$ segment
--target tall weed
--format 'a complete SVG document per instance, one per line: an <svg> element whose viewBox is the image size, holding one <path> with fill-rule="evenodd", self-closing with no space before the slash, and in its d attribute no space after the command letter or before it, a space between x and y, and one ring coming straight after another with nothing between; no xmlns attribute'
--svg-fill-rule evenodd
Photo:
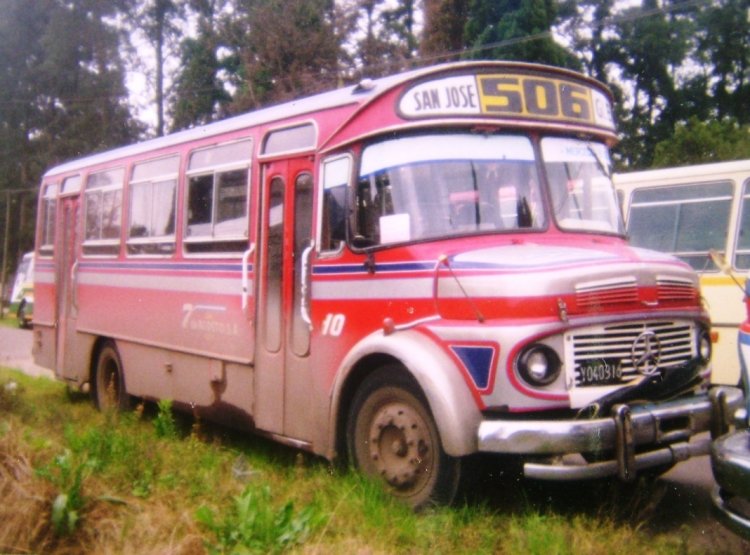
<svg viewBox="0 0 750 555"><path fill-rule="evenodd" d="M240 495L236 496L229 510L223 516L217 516L212 509L202 505L196 512L196 519L213 534L215 541L205 540L205 546L211 554L235 553L276 553L305 541L309 534L325 522L325 516L316 504L311 504L296 512L290 500L277 509L272 502L270 488L266 486L247 486Z"/></svg>
<svg viewBox="0 0 750 555"><path fill-rule="evenodd" d="M52 504L51 519L56 534L61 535L73 534L79 521L82 510L87 500L83 493L83 484L86 477L90 475L96 464L94 460L75 457L71 451L66 449L62 454L57 456L51 463L37 470L37 474L52 483L57 488L58 493Z"/></svg>
<svg viewBox="0 0 750 555"><path fill-rule="evenodd" d="M177 427L172 409L172 400L164 399L157 402L158 413L154 420L154 427L157 437L169 439L173 439L177 438Z"/></svg>

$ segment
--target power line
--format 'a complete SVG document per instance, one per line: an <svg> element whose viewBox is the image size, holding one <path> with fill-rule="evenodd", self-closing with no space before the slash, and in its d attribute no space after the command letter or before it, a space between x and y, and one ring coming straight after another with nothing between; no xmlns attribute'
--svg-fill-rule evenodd
<svg viewBox="0 0 750 555"><path fill-rule="evenodd" d="M553 31L543 31L534 34L502 40L476 47L472 47L428 56L417 56L420 60L429 63L446 59L451 59L498 48L508 47L544 39L554 39ZM605 26L613 26L619 24L638 20L659 15L665 15L678 11L682 12L711 2L711 0L688 0L684 2L646 10L641 10L614 15L603 19L601 23ZM383 64L374 67L385 67Z"/></svg>

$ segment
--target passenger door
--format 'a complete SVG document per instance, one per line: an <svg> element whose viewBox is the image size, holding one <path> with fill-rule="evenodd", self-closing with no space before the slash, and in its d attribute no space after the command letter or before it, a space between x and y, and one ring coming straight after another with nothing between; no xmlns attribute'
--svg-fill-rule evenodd
<svg viewBox="0 0 750 555"><path fill-rule="evenodd" d="M75 356L74 347L77 316L78 239L81 197L77 196L61 197L61 220L60 228L62 239L59 243L59 253L55 270L57 287L56 311L57 315L56 322L57 326L55 372L59 378L75 378L74 366Z"/></svg>
<svg viewBox="0 0 750 555"><path fill-rule="evenodd" d="M311 402L309 357L310 349L310 329L306 303L312 231L313 196L312 163L305 157L267 163L262 166L262 186L259 251L259 269L257 275L257 300L258 320L256 343L256 398L255 415L258 428L302 441L310 439L312 422L308 410Z"/></svg>

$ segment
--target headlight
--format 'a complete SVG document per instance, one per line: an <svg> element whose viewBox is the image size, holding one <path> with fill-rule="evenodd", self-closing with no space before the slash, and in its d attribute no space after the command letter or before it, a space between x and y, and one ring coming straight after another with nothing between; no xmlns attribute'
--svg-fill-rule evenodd
<svg viewBox="0 0 750 555"><path fill-rule="evenodd" d="M712 353L712 344L711 340L710 335L706 329L702 329L698 336L698 354L701 359L704 363L708 363L710 361Z"/></svg>
<svg viewBox="0 0 750 555"><path fill-rule="evenodd" d="M523 351L519 356L517 363L517 368L521 377L529 384L537 386L542 386L550 384L559 376L561 368L560 360L555 351L544 345L533 345Z"/></svg>

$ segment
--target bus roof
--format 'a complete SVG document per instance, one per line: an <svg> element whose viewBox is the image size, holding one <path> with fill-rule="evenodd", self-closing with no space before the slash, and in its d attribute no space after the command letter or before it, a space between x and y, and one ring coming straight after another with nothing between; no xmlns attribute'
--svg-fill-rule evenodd
<svg viewBox="0 0 750 555"><path fill-rule="evenodd" d="M734 161L720 162L701 164L677 166L673 167L641 170L636 170L628 172L619 172L614 174L615 184L623 184L633 182L639 183L655 179L659 180L690 177L695 178L737 172L747 172L750 168L750 160L738 160Z"/></svg>
<svg viewBox="0 0 750 555"><path fill-rule="evenodd" d="M454 70L483 67L527 70L539 70L566 75L594 84L609 94L603 85L590 78L563 68L520 62L494 61L469 61L442 64L416 69L377 79L364 79L357 84L249 112L222 120L164 136L135 143L65 162L51 168L44 174L43 178L69 173L92 166L223 134L273 122L286 120L323 110L351 105L356 106L363 106L401 84L427 75Z"/></svg>
<svg viewBox="0 0 750 555"><path fill-rule="evenodd" d="M321 110L353 104L360 104L403 82L407 81L417 76L449 66L451 64L415 70L373 80L365 79L357 84L280 104L252 111L215 122L95 154L66 162L51 168L45 173L44 177L70 172L90 166L188 142L195 140L295 117Z"/></svg>

